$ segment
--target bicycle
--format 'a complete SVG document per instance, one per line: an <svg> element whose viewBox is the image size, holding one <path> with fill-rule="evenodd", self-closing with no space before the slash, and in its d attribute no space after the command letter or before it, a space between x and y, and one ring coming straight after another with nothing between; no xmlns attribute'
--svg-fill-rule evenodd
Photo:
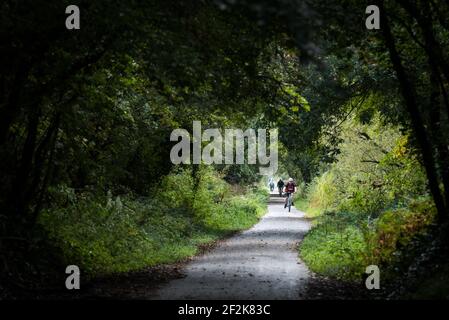
<svg viewBox="0 0 449 320"><path fill-rule="evenodd" d="M291 208L293 201L292 197L292 193L287 193L287 202L286 207L288 207L288 211L291 212Z"/></svg>

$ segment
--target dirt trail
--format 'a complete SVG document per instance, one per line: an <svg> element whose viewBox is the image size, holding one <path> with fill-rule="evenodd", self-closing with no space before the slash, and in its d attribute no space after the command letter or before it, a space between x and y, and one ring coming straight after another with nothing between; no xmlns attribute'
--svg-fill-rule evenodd
<svg viewBox="0 0 449 320"><path fill-rule="evenodd" d="M268 208L268 213L252 228L225 241L209 252L196 258L185 266L185 277L171 281L159 289L153 299L299 299L310 276L308 269L298 258L297 246L310 226L303 213L293 208L290 213L283 206L282 199L272 194Z"/></svg>

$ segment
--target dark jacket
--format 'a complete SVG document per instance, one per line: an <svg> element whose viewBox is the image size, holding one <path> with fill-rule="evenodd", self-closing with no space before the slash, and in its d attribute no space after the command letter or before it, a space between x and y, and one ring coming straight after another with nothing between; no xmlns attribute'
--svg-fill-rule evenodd
<svg viewBox="0 0 449 320"><path fill-rule="evenodd" d="M285 184L284 183L282 180L279 180L277 184L278 188L283 188Z"/></svg>

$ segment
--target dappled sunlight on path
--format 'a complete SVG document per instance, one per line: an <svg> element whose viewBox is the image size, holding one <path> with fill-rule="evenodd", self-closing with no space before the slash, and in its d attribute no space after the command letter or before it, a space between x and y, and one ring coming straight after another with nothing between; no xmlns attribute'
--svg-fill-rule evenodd
<svg viewBox="0 0 449 320"><path fill-rule="evenodd" d="M283 200L275 195L271 196L267 214L253 227L225 241L210 252L196 258L185 267L185 277L171 281L160 289L155 298L160 299L298 299L309 277L309 272L303 262L299 261L297 246L306 233L310 226L303 213L293 208L291 212L283 208Z"/></svg>

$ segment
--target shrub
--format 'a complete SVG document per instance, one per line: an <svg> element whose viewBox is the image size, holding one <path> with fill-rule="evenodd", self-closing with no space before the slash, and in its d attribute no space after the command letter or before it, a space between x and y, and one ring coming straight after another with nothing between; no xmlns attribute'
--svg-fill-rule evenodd
<svg viewBox="0 0 449 320"><path fill-rule="evenodd" d="M428 200L425 173L408 142L408 137L401 132L400 128L384 124L377 115L368 125L351 120L342 126L340 149L336 162L330 166L326 172L313 180L309 186L306 200L302 199L298 202L303 210L307 211L309 216L319 217L316 221L316 225L305 238L301 247L302 256L312 270L336 277L356 279L363 271L365 266L372 264L382 265L384 269L391 270L398 267L400 259L405 265L406 256L402 251L406 248L412 253L411 243L416 237L424 233L435 217L435 209L432 201Z"/></svg>
<svg viewBox="0 0 449 320"><path fill-rule="evenodd" d="M333 277L344 279L350 279L359 278L364 271L364 257L366 246L362 232L357 228L353 226L346 226L340 230L336 230L333 225L324 224L320 224L314 227L303 241L301 245L301 257L313 271Z"/></svg>
<svg viewBox="0 0 449 320"><path fill-rule="evenodd" d="M409 208L404 208L393 210L389 210L383 213L375 225L375 230L370 235L368 240L372 247L371 255L369 259L379 264L391 263L394 259L398 251L410 244L415 237L425 232L430 224L434 221L436 214L436 210L431 201L426 199L426 201L416 202L412 203Z"/></svg>
<svg viewBox="0 0 449 320"><path fill-rule="evenodd" d="M334 172L331 170L326 172L322 175L315 178L312 182L309 187L309 206L312 208L318 208L324 211L334 209L337 196L337 187Z"/></svg>
<svg viewBox="0 0 449 320"><path fill-rule="evenodd" d="M411 203L411 207L385 211L379 218L369 221L362 215L340 212L328 212L319 217L316 226L307 234L300 247L301 256L310 268L314 271L331 277L354 280L360 279L366 266L373 264L384 266L387 273L384 272L384 277L390 275L393 268L400 262L401 250L407 250L414 239L427 231L430 224L435 220L436 210L431 200L422 200Z"/></svg>
<svg viewBox="0 0 449 320"><path fill-rule="evenodd" d="M68 207L47 209L41 213L39 222L43 225L49 236L61 248L64 255L63 259L68 264L75 264L83 268L86 273L91 274L112 271L125 271L143 266L152 261L146 253L154 250L154 244L147 238L143 228L138 226L139 214L125 206L119 198L112 202L106 202L104 198L92 197L80 198Z"/></svg>
<svg viewBox="0 0 449 320"><path fill-rule="evenodd" d="M39 222L57 247L61 249L65 263L78 265L86 274L90 275L129 271L157 264L173 262L195 254L199 244L212 241L231 232L248 228L258 221L259 217L265 212L268 193L260 189L250 190L244 195L234 195L230 192L231 188L210 168L202 167L197 173L199 180L196 192L194 192L192 173L189 169L176 169L162 180L162 189L153 197L136 199L131 194L113 197L109 191L107 195L97 195L86 191L77 193L72 189L65 187L51 190L55 205L42 211L39 218Z"/></svg>

